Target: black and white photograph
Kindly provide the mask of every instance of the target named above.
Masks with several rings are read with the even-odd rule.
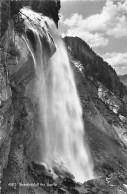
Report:
[[[1,0],[0,3],[0,194],[127,194],[127,0]]]

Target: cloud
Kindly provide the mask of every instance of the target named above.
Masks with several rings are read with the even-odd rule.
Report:
[[[104,59],[115,67],[119,66],[119,64],[126,64],[127,67],[127,53],[121,53],[113,52],[111,53],[107,53],[103,55],[103,57]]]
[[[93,31],[102,30],[106,28],[106,23],[109,19],[109,16],[105,14],[106,15],[102,14],[101,13],[101,17],[100,14],[98,14],[92,15],[88,17],[85,20],[81,14],[74,13],[76,14],[73,14],[70,18],[65,20],[64,23],[66,25],[69,27],[78,27],[83,29],[87,31]]]
[[[127,72],[127,53],[121,53],[113,52],[111,53],[107,53],[102,56],[104,60],[108,62],[116,71],[118,74],[126,74]]]
[[[64,35],[71,36],[77,36],[79,37],[88,43],[91,47],[95,47],[104,46],[108,45],[109,41],[108,39],[104,37],[104,35],[100,32],[94,32],[94,33],[84,27],[84,21],[83,16],[76,13],[77,14],[73,14],[71,18],[64,20],[63,16],[61,22],[62,22],[65,28],[66,28],[66,25],[69,26],[69,27]]]
[[[83,16],[77,13],[76,13],[72,15],[71,18],[64,20],[66,21],[62,22],[70,27],[76,27],[81,26],[79,25],[83,22],[81,21],[84,21]]]
[[[89,35],[85,37],[88,41],[91,35],[92,41],[94,41],[94,37],[96,38],[97,36],[98,41],[101,42],[104,40],[104,42],[102,45],[102,46],[106,46],[108,44],[108,40],[104,37],[110,38],[108,37],[111,36],[118,39],[121,38],[126,37],[127,39],[127,1],[125,0],[107,0],[100,14],[95,14],[90,16],[84,19],[82,15],[77,13],[73,14],[70,18],[62,20],[61,23],[67,27],[68,29],[67,34],[73,34],[73,33],[78,36],[80,35],[81,39],[82,38],[81,34]],[[96,47],[101,45],[98,43],[99,44],[95,44],[95,48]],[[100,37],[100,41],[99,41],[99,37]]]
[[[67,31],[67,33],[68,36],[73,36],[73,37],[77,36],[84,40],[85,41],[92,47],[106,46],[107,45],[109,41],[108,39],[103,37],[101,34],[97,33],[92,34],[92,33],[85,31],[83,31],[78,28],[74,28]]]

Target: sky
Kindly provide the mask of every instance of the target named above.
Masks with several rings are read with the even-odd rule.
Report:
[[[99,55],[113,67],[116,71],[118,75],[127,74],[127,0],[61,0],[61,6],[59,26],[59,31],[62,36],[68,35],[66,36],[77,36],[81,38],[90,45],[95,52]]]

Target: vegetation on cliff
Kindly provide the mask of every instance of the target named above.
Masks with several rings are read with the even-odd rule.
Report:
[[[127,88],[121,83],[119,78],[116,73],[114,69],[105,61],[92,50],[86,42],[81,39],[77,37],[65,37],[64,40],[69,52],[74,59],[81,62],[83,64],[84,68],[84,70],[83,70],[86,76],[91,76],[95,79],[99,81],[105,85],[106,87],[117,95],[122,98],[126,93],[127,95]]]

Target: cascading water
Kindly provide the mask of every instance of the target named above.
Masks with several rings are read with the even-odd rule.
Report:
[[[23,37],[33,57],[35,67],[36,71],[37,81],[37,92],[39,107],[40,123],[38,127],[38,140],[39,144],[40,154],[36,160],[40,163],[42,162],[53,168],[56,167],[60,170],[66,170],[71,172],[75,177],[76,181],[82,182],[93,178],[93,166],[89,156],[89,153],[85,145],[84,138],[84,129],[82,117],[82,111],[80,101],[77,92],[73,74],[67,53],[64,45],[62,41],[59,37],[57,30],[53,21],[46,17],[34,12],[28,8],[24,8],[21,10],[26,29],[26,36]],[[50,58],[49,56],[51,53],[45,51],[44,38],[45,36],[48,41],[49,46],[53,44],[54,48],[56,47],[56,51]]]

